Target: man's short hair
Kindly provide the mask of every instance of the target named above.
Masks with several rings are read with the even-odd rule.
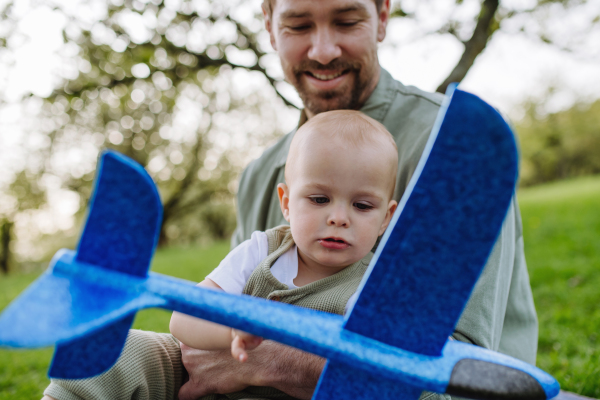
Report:
[[[269,16],[272,16],[272,14],[274,6],[276,0],[263,0],[262,6]],[[381,11],[382,5],[383,7],[384,0],[373,0],[375,3],[378,12]]]

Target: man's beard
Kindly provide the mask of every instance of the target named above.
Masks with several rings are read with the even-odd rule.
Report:
[[[357,110],[362,106],[361,101],[361,96],[368,85],[368,80],[362,80],[360,74],[362,70],[362,66],[358,63],[335,60],[325,66],[313,60],[308,60],[293,68],[293,72],[295,79],[295,87],[306,108],[311,111],[315,115],[326,111],[342,109],[350,109]],[[321,71],[327,71],[335,70],[354,75],[352,85],[349,89],[345,87],[335,90],[316,92],[308,88],[303,78],[306,71]]]

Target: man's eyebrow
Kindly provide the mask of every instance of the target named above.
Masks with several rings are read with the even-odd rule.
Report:
[[[356,2],[347,6],[334,10],[334,14],[338,15],[351,12],[358,12],[363,13],[369,15],[367,7],[363,4],[359,2]],[[280,19],[290,19],[311,17],[312,13],[308,11],[301,12],[293,10],[288,10],[281,13]]]
[[[342,14],[350,12],[360,12],[368,15],[369,13],[367,8],[364,4],[357,2],[345,7],[337,9],[333,12],[336,14]]]
[[[292,10],[290,10],[282,12],[279,18],[282,19],[287,19],[302,18],[309,17],[312,15],[309,11],[304,12],[300,12]]]

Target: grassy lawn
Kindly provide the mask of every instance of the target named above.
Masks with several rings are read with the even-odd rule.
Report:
[[[526,256],[540,325],[538,356],[537,365],[554,375],[559,381],[563,389],[596,398],[600,398],[600,272],[600,176],[552,184],[523,190],[518,194],[523,218]]]
[[[519,195],[524,227],[527,260],[540,324],[540,337],[538,355],[538,366],[554,375],[560,382],[563,389],[600,399],[600,333],[600,264],[600,214],[598,205],[600,197],[600,176],[558,183],[522,190]],[[47,384],[46,371],[52,355],[52,349],[17,351],[0,350],[0,399],[39,399],[44,388]],[[157,253],[152,267],[154,271],[199,282],[228,252],[228,243],[219,243],[207,248],[195,249],[166,249]],[[0,310],[34,279],[35,275],[14,274],[7,277],[0,276]],[[170,313],[159,310],[147,310],[137,314],[135,328],[167,332]]]

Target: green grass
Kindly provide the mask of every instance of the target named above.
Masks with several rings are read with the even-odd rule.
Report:
[[[593,177],[524,189],[518,193],[523,219],[527,261],[540,323],[540,336],[538,354],[538,366],[554,375],[564,389],[600,399],[600,231],[600,177]],[[0,350],[0,399],[39,399],[47,383],[46,372],[52,353],[51,349],[30,351],[14,351]],[[219,243],[210,247],[198,249],[166,249],[158,252],[153,263],[154,271],[199,282],[228,252],[228,243]],[[33,274],[24,275],[14,274],[7,277],[0,276],[0,310],[35,278]],[[146,310],[138,313],[134,326],[138,328],[164,332],[168,330],[169,313],[161,310]]]
[[[523,218],[525,249],[540,327],[537,365],[552,374],[558,379],[563,389],[600,399],[600,214],[600,176],[563,182],[523,190],[518,194]]]
[[[0,349],[0,400],[28,400],[41,399],[43,390],[49,383],[46,373],[53,353],[53,349],[27,350],[8,350]],[[193,281],[200,281],[214,268],[227,253],[229,249],[229,243],[222,242],[206,248],[190,249],[166,249],[158,251],[153,261],[152,270],[161,273]],[[14,298],[33,280],[37,277],[37,274],[15,274],[7,276],[0,276],[0,309],[4,308]],[[138,329],[151,330],[161,332],[168,332],[170,312],[158,309],[140,311],[136,316],[134,327]]]

